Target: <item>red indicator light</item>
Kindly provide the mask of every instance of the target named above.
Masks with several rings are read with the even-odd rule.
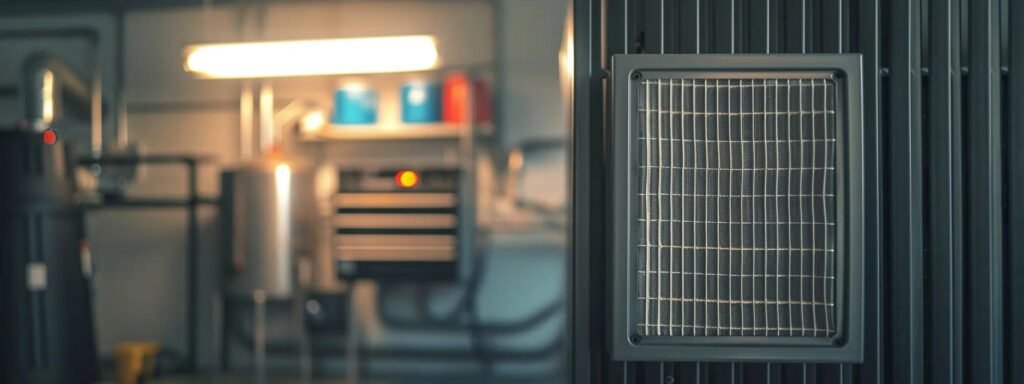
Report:
[[[47,145],[51,145],[55,143],[57,139],[57,136],[55,132],[51,130],[47,130],[43,132],[42,137],[43,142]]]
[[[419,175],[414,171],[408,170],[404,170],[396,173],[395,177],[395,181],[396,185],[402,188],[411,188],[416,186],[419,182]]]

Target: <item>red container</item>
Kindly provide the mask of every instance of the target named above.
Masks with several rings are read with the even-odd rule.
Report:
[[[492,121],[492,107],[490,93],[486,82],[480,79],[476,79],[473,83],[474,87],[475,122],[479,123]]]
[[[469,86],[470,82],[468,76],[462,73],[454,73],[445,77],[442,87],[442,121],[449,123],[462,123],[468,121],[469,111]]]
[[[464,123],[469,121],[469,110],[470,86],[472,90],[475,122],[490,122],[492,113],[490,94],[486,83],[479,79],[470,79],[465,73],[454,73],[445,77],[442,86],[442,121],[449,123]]]

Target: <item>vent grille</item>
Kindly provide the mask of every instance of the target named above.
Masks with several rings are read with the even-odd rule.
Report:
[[[828,76],[781,79],[747,78],[676,78],[648,78],[635,82],[636,131],[636,183],[637,220],[633,228],[636,250],[634,255],[637,274],[635,331],[641,336],[793,336],[830,338],[837,333],[836,298],[836,109],[837,85]]]
[[[339,190],[333,199],[336,211],[332,222],[335,233],[333,237],[334,254],[338,262],[338,274],[343,278],[413,279],[446,280],[455,277],[459,255],[461,233],[464,229],[461,223],[459,200],[459,172],[454,169],[417,169],[419,180],[411,186],[400,186],[395,177],[409,169],[357,169],[341,169],[339,180]]]

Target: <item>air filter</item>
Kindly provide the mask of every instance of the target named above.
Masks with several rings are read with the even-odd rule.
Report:
[[[862,265],[860,79],[859,55],[752,56],[720,55],[627,55],[614,57],[613,100],[614,129],[612,215],[614,233],[610,255],[614,263],[613,354],[620,360],[733,361],[857,361],[861,359]]]

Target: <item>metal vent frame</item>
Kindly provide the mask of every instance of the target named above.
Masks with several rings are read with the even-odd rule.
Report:
[[[863,170],[861,56],[857,54],[771,55],[641,55],[614,55],[612,59],[611,95],[612,147],[610,218],[611,228],[609,260],[612,277],[611,352],[613,359],[623,361],[764,361],[787,362],[859,362],[863,360],[863,284],[864,277]],[[639,220],[635,181],[635,155],[638,150],[638,118],[634,110],[637,83],[648,73],[656,72],[705,75],[738,74],[755,78],[784,77],[807,72],[830,73],[837,86],[836,149],[836,288],[837,333],[832,337],[746,336],[641,336],[636,332],[637,290],[633,223]]]

